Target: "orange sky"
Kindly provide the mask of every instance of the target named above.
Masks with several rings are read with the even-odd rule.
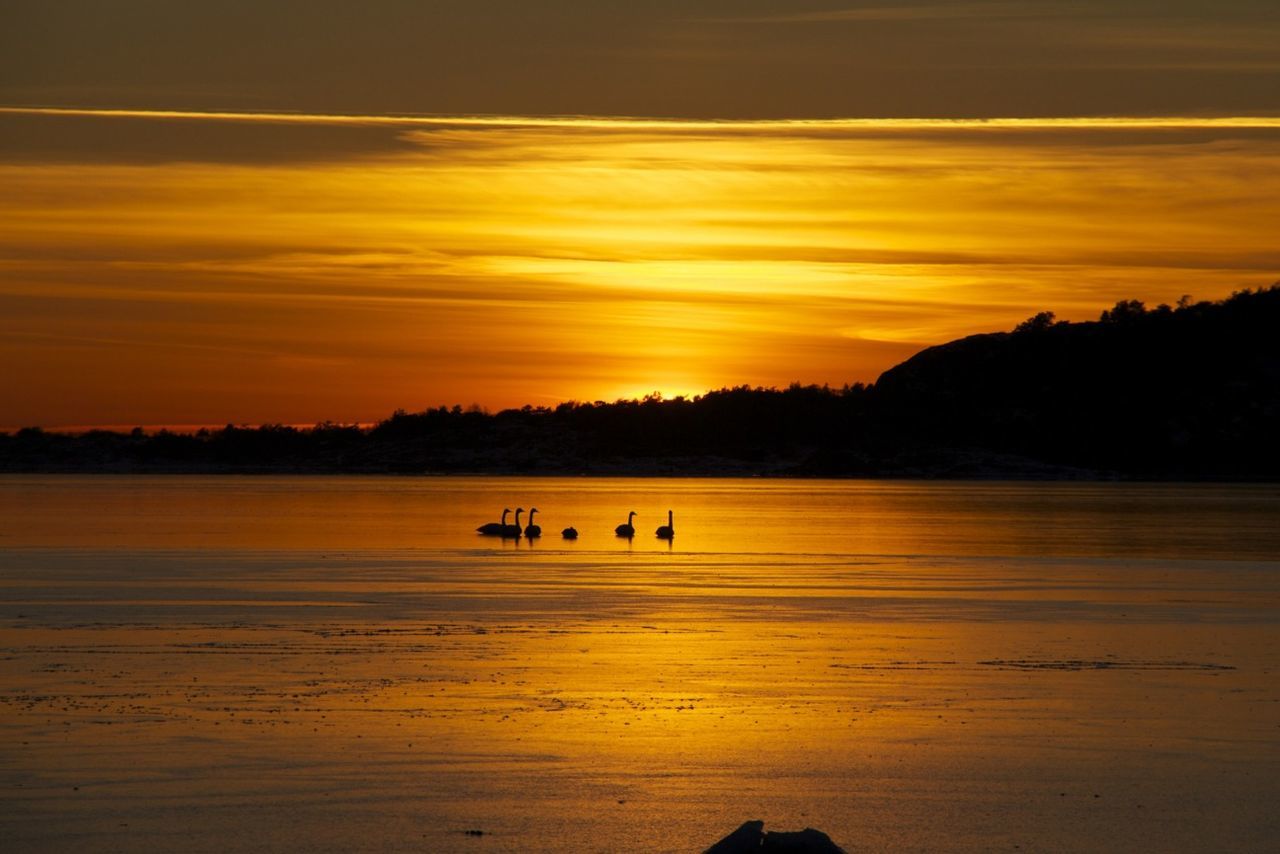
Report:
[[[865,382],[922,347],[971,333],[1004,329],[1043,309],[1071,319],[1092,318],[1119,299],[1213,298],[1280,279],[1280,7],[1272,0],[554,0],[222,0],[218,4],[145,0],[9,0],[0,44],[0,429],[29,425],[369,422],[400,408],[477,403],[489,407],[696,392],[725,385]]]
[[[863,382],[925,346],[975,332],[1005,329],[1040,309],[1083,320],[1123,297],[1172,302],[1185,293],[1209,299],[1280,278],[1280,123],[1275,120],[997,123],[372,120],[354,123],[372,136],[354,141],[332,134],[350,122],[314,117],[36,115],[10,112],[0,118],[30,133],[128,137],[126,149],[44,159],[16,156],[0,168],[0,299],[3,423],[12,425],[371,421],[399,408],[474,402],[491,408],[637,395],[695,393],[724,385]],[[253,141],[287,124],[310,137],[298,154],[263,155]],[[185,150],[219,133],[220,157]]]

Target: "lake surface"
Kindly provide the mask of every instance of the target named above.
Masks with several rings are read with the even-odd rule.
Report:
[[[1264,485],[1019,484],[693,479],[0,476],[0,836],[11,850],[701,851],[748,818],[775,829],[821,828],[849,850],[1262,851],[1280,834],[1280,487]],[[540,507],[541,541],[479,538],[473,528],[515,507]],[[612,535],[631,509],[639,512],[633,541]],[[652,536],[674,509],[674,543]],[[567,524],[582,532],[574,543],[558,536]]]

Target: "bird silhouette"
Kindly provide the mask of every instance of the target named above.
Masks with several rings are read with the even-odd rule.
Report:
[[[506,522],[507,517],[511,512],[509,508],[503,508],[501,522],[492,522],[483,524],[476,529],[477,532],[483,535],[495,536],[503,534],[507,527]]]
[[[563,529],[562,536],[564,539],[575,540],[578,538],[578,533],[577,529],[571,526]]]
[[[518,538],[521,536],[523,529],[520,523],[520,518],[524,508],[517,508],[515,511],[515,524],[505,526],[502,535],[505,538]]]
[[[673,518],[673,513],[670,509],[668,512],[668,523],[656,529],[656,537],[663,539],[672,539],[674,535]]]
[[[616,536],[632,538],[636,532],[632,523],[635,516],[638,515],[635,511],[630,511],[628,517],[627,523],[618,525],[615,529]]]
[[[529,523],[524,530],[524,536],[531,539],[540,537],[542,532],[541,527],[533,522],[534,516],[538,512],[538,508],[534,507],[529,512]]]

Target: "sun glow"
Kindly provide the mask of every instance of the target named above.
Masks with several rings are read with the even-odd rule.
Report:
[[[1273,226],[1280,218],[1280,119],[1147,119],[944,121],[705,122],[481,117],[390,117],[0,110],[0,122],[58,122],[89,139],[106,126],[173,151],[139,162],[86,148],[78,157],[1,164],[0,357],[25,369],[0,378],[13,423],[174,423],[370,421],[396,409],[473,402],[492,408],[582,400],[691,395],[722,386],[865,382],[922,347],[974,332],[1006,328],[1042,309],[1073,319],[1093,317],[1120,297],[1172,302],[1185,292],[1206,299],[1273,281],[1280,267]],[[163,134],[179,122],[214,128],[236,140],[286,124],[318,137],[306,156],[257,156],[248,141],[235,154],[187,153]],[[375,129],[355,142],[329,135],[351,123]]]
[[[713,387],[711,383],[688,379],[677,378],[663,383],[659,387],[647,388],[638,385],[630,386],[621,385],[605,391],[599,399],[605,402],[611,402],[619,400],[643,400],[647,398],[662,400],[673,400],[679,398],[691,400],[704,394]]]

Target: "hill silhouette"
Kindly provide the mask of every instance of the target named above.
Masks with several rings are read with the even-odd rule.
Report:
[[[1150,311],[1139,301],[1120,301],[1096,322],[1055,324],[1051,315],[1039,314],[1011,333],[976,335],[926,350],[884,373],[876,383],[877,411],[885,423],[921,446],[984,448],[1066,466],[1144,476],[1227,477],[1275,476],[1280,470],[1280,335],[1280,286],[1236,294],[1225,301],[1163,305]]]
[[[0,470],[39,472],[232,472],[714,474],[796,476],[1228,479],[1280,479],[1280,316],[1280,286],[1237,293],[1225,300],[1148,308],[1135,300],[1121,301],[1094,322],[1058,322],[1044,311],[1009,332],[976,335],[924,350],[883,374],[873,386],[720,389],[692,399],[578,402],[489,413],[458,407],[396,413],[370,429],[324,423],[308,430],[278,425],[205,431],[194,434],[93,431],[73,436],[29,428],[0,436]]]

